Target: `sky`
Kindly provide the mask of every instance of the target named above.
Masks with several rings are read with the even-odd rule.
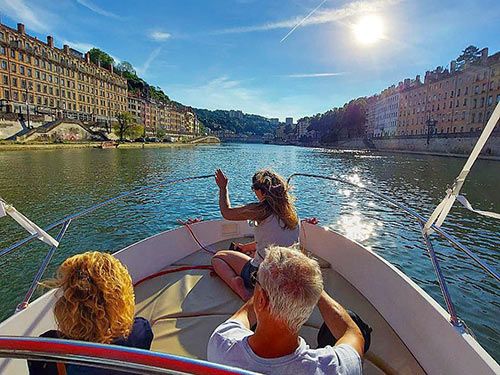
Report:
[[[68,44],[82,53],[93,47],[101,48],[119,61],[129,61],[148,83],[161,87],[172,99],[193,107],[213,109],[231,109],[283,119],[287,117],[299,118],[327,111],[357,97],[371,95],[406,78],[412,78],[440,65],[446,66],[467,46],[489,47],[491,54],[500,51],[500,2],[496,0],[365,0],[349,1],[327,0],[172,0],[159,1],[49,0],[0,0],[0,21],[14,28],[17,22],[25,23],[27,32],[45,41],[46,35],[53,35],[57,46]],[[366,18],[379,22],[362,30],[359,38],[359,26]],[[364,39],[371,37],[377,39],[368,45]]]

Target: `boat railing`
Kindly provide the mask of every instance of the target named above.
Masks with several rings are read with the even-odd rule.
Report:
[[[61,227],[56,237],[56,241],[60,242],[64,236],[71,222],[89,214],[102,207],[129,196],[151,190],[189,181],[213,178],[212,174],[169,180],[122,193],[114,197],[94,205],[77,213],[68,216],[47,226],[44,230],[48,231]],[[294,173],[288,178],[288,182],[297,177],[304,177],[320,179],[343,183],[368,192],[387,202],[416,219],[422,228],[428,220],[411,208],[384,194],[358,183],[331,176],[303,173]],[[428,232],[422,231],[423,238],[430,258],[448,311],[450,315],[450,322],[456,327],[463,327],[462,323],[458,317],[435,251],[429,237]],[[498,281],[500,281],[500,275],[486,264],[465,245],[441,228],[433,224],[431,228],[436,233],[473,261],[484,271]],[[23,310],[27,307],[56,250],[56,246],[52,246],[47,253],[40,266],[23,300],[16,308],[16,312]],[[37,238],[36,233],[23,239],[0,251],[1,257],[27,244]]]
[[[207,175],[194,176],[176,179],[171,179],[155,184],[139,188],[125,192],[73,214],[67,216],[47,226],[44,230],[47,232],[56,228],[61,227],[61,228],[55,239],[60,243],[72,221],[74,221],[95,211],[114,202],[132,195],[138,194],[147,191],[185,182],[210,178],[213,178],[213,174]],[[35,275],[22,301],[16,306],[16,312],[23,310],[27,307],[39,284],[57,248],[56,246],[51,246]],[[0,251],[0,258],[25,245],[36,239],[39,234],[32,234]]]
[[[289,184],[293,177],[304,177],[320,179],[343,183],[368,192],[389,203],[416,219],[422,231],[422,234],[427,251],[430,258],[450,317],[450,323],[454,326],[463,329],[465,324],[458,318],[452,299],[447,286],[446,280],[442,272],[439,261],[429,236],[428,232],[424,231],[424,227],[428,220],[411,208],[375,190],[361,184],[339,178],[338,177],[304,173],[296,173],[289,176],[287,181]],[[453,236],[449,234],[440,227],[433,224],[429,227],[454,247],[476,263],[481,269],[498,281],[500,281],[500,276],[468,248]]]
[[[203,374],[232,375],[251,375],[256,373],[236,368],[200,360],[146,350],[127,347],[69,340],[45,338],[0,336],[0,358],[19,359],[50,362],[89,366],[102,369],[109,369],[137,374]]]

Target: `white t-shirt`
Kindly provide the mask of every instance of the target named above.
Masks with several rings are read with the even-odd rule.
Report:
[[[254,258],[250,261],[253,266],[258,267],[265,257],[267,253],[267,248],[271,245],[275,245],[287,247],[299,242],[299,225],[294,229],[283,228],[283,224],[279,218],[276,215],[272,214],[255,226],[254,234],[256,245],[256,252]]]
[[[277,358],[263,358],[256,355],[248,344],[248,337],[254,333],[237,321],[229,320],[219,326],[210,337],[207,350],[207,359],[212,362],[240,368],[247,370],[265,374],[288,374],[292,375],[309,374],[321,375],[326,374],[362,374],[362,365],[360,356],[351,346],[344,344],[335,347],[329,346],[318,349],[310,349],[303,338],[299,337],[300,343],[295,352],[289,355]]]

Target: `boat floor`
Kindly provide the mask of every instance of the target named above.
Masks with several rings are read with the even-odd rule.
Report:
[[[209,337],[215,328],[221,323],[226,320],[241,306],[242,302],[219,277],[204,269],[190,269],[161,275],[141,283],[135,288],[136,300],[136,314],[150,320],[155,336],[151,350],[200,359],[206,359],[206,350]],[[364,296],[359,293],[346,279],[332,269],[328,263],[319,259],[324,278],[325,288],[329,294],[345,307],[357,312],[373,329],[371,347],[364,360],[364,374],[392,373],[405,374],[424,374],[423,370],[404,344],[389,325]],[[313,349],[317,346],[317,333],[323,321],[316,307],[311,317],[299,333]],[[211,254],[200,250],[170,265],[167,269],[177,269],[181,266],[189,266],[210,265]],[[249,242],[248,238],[218,242],[209,247],[213,249],[228,249],[230,241]]]

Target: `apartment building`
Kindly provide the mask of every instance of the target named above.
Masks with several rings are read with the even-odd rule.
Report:
[[[370,125],[373,129],[373,136],[377,137],[386,136],[391,136],[396,135],[396,131],[399,112],[399,103],[400,95],[399,88],[394,85],[382,91],[377,97],[376,101],[373,102],[369,108],[370,111],[368,115],[371,119],[372,123]]]
[[[84,55],[65,44],[62,49],[55,47],[52,35],[47,37],[47,41],[43,42],[25,33],[25,25],[19,23],[16,30],[0,23],[0,111],[26,114],[29,105],[30,112],[87,121],[97,121],[108,122],[113,120],[117,113],[128,110],[127,89],[127,80],[114,72],[111,66],[109,70],[91,63],[89,54]]]
[[[481,55],[475,62],[466,64],[458,68],[455,60],[451,62],[449,68],[439,67],[431,71],[426,71],[423,83],[417,75],[415,79],[406,79],[395,87],[393,86],[379,94],[369,98],[368,102],[367,123],[367,131],[375,137],[384,136],[405,136],[426,135],[429,131],[433,134],[440,134],[478,132],[483,129],[495,106],[500,100],[500,52],[488,57],[488,48],[481,50]],[[394,101],[398,101],[396,128],[393,123],[395,113],[393,107]]]

